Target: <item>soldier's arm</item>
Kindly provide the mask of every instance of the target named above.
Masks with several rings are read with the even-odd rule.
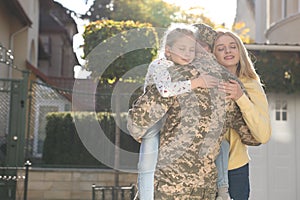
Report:
[[[152,127],[156,123],[164,117],[168,110],[169,106],[172,102],[172,98],[165,98],[160,95],[155,86],[156,85],[151,85],[146,88],[146,92],[137,99],[133,105],[131,109],[129,109],[128,114],[127,123],[127,127],[132,137],[139,142],[140,142],[143,136],[144,136],[148,129]]]
[[[227,107],[226,111],[227,109],[226,119],[227,127],[233,128],[240,136],[243,143],[249,145],[254,146],[262,144],[256,140],[246,123],[244,119],[241,111],[237,103],[232,100],[229,100],[226,104]],[[240,85],[243,91],[245,96],[246,96],[250,99],[248,94],[243,84],[235,75],[230,72],[223,66],[218,63],[217,62],[213,56],[213,59],[211,59],[207,61],[211,67],[206,69],[207,70],[211,73],[215,74],[216,75],[220,75],[222,81],[226,81],[233,80],[237,81]]]
[[[261,142],[258,142],[252,134],[244,119],[239,107],[237,105],[234,101],[230,100],[227,104],[228,108],[226,115],[226,121],[228,126],[232,128],[240,135],[242,143],[243,143],[250,146],[257,146],[261,144]]]

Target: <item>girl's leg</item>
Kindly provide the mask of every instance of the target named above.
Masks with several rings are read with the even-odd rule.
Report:
[[[221,144],[220,152],[216,160],[216,164],[218,172],[218,178],[217,182],[218,190],[218,198],[221,199],[227,200],[230,199],[229,196],[228,189],[229,185],[228,176],[228,168],[229,150],[229,142],[224,139]]]
[[[247,164],[237,169],[231,170],[230,169],[228,173],[229,181],[229,191],[231,198],[233,198],[235,200],[248,200],[250,191],[249,171],[249,164]]]
[[[218,183],[218,188],[223,187],[229,187],[228,178],[228,168],[229,150],[229,142],[224,139],[221,144],[220,151],[220,152],[216,160],[216,164],[218,172],[218,180],[217,185]]]
[[[153,200],[154,198],[154,174],[156,166],[158,153],[159,139],[159,134],[157,131],[156,134],[151,136],[152,137],[146,137],[142,139],[142,142],[140,147],[140,151],[138,167],[138,191],[140,200]]]

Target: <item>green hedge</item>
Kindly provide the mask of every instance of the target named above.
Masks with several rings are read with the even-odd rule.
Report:
[[[69,112],[60,112],[58,113],[49,113],[46,118],[47,122],[46,127],[46,137],[44,142],[43,153],[43,158],[44,164],[49,165],[61,166],[70,167],[86,167],[109,168],[103,164],[96,159],[90,154],[81,141],[76,128],[74,122],[73,114]],[[115,139],[115,123],[114,118],[110,113],[106,113],[102,112],[97,114],[97,119],[100,125],[107,137],[114,143]],[[131,152],[139,152],[139,144],[132,137],[125,133],[121,129],[120,138],[120,146],[121,148]],[[95,113],[81,113],[76,115],[76,119],[83,120],[86,125],[85,129],[91,133],[89,126],[92,120],[95,120]],[[126,123],[126,117],[122,116],[123,123]]]

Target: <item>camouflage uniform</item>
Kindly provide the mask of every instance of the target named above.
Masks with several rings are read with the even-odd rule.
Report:
[[[215,162],[223,136],[229,126],[234,129],[242,136],[251,134],[244,121],[241,112],[233,100],[225,101],[224,94],[220,93],[217,88],[207,89],[199,88],[195,89],[189,93],[165,98],[161,96],[154,85],[147,87],[145,93],[137,99],[132,108],[128,113],[128,129],[133,137],[138,141],[142,138],[146,131],[160,119],[165,117],[165,122],[161,130],[160,137],[160,145],[157,166],[155,173],[155,199],[161,200],[188,199],[214,200],[216,197],[217,185],[216,187],[217,173]],[[173,81],[188,80],[198,77],[201,73],[206,72],[210,75],[216,77],[222,81],[226,81],[229,79],[239,80],[215,61],[215,58],[209,54],[205,54],[201,59],[196,59],[191,65],[185,66],[173,66],[168,69]]]

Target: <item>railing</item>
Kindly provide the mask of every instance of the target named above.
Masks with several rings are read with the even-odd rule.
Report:
[[[25,167],[0,167],[0,200],[4,199],[9,200],[14,199],[17,197],[15,196],[16,190],[16,182],[20,181],[24,181],[24,187],[23,200],[27,200],[28,180],[29,170],[29,166],[30,168],[31,164],[28,160],[27,162],[26,160]],[[16,174],[18,170],[20,174]],[[24,172],[20,172],[23,171],[24,169]]]
[[[105,199],[114,200],[134,200],[135,196],[135,185],[125,186],[97,186],[94,184],[93,183],[92,190],[92,200],[107,200]]]

